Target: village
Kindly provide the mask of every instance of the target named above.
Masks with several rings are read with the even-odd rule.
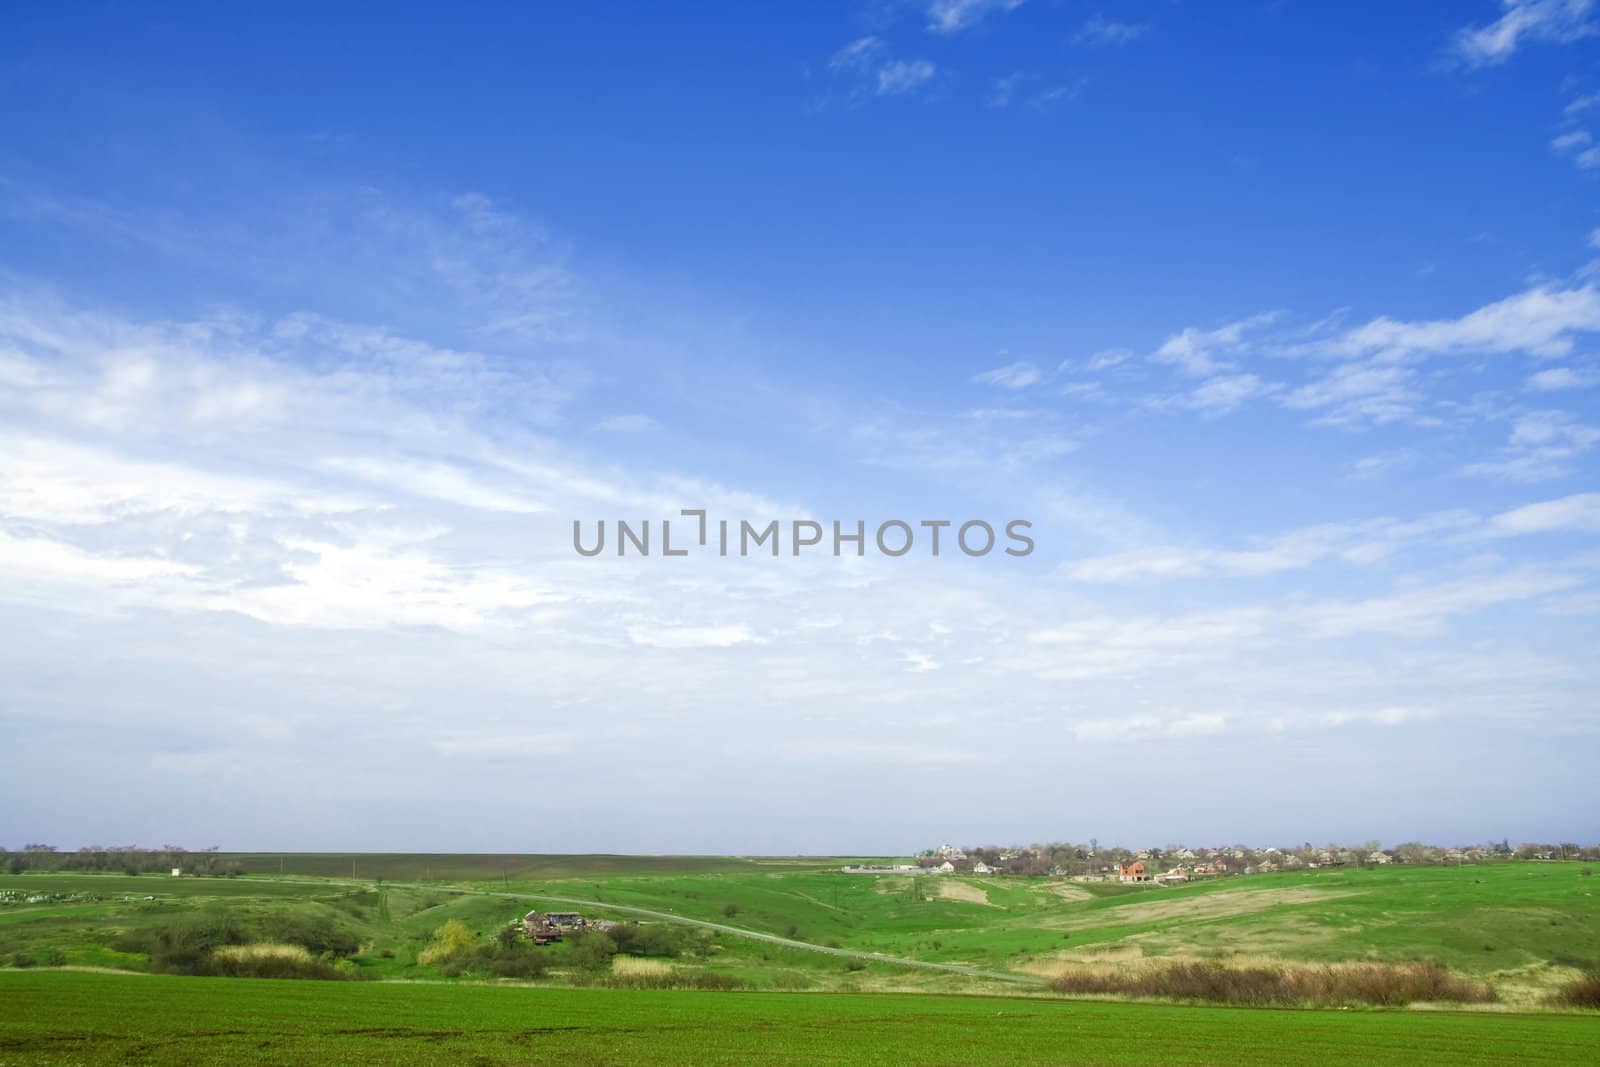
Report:
[[[1508,841],[1483,845],[1440,847],[1413,842],[1382,850],[1375,841],[1359,846],[1252,847],[1241,845],[1194,848],[1175,846],[1135,849],[1099,848],[1097,844],[966,848],[945,844],[918,853],[914,862],[845,865],[841,870],[853,874],[951,874],[1045,876],[1088,882],[1176,884],[1235,875],[1254,875],[1277,871],[1306,871],[1324,868],[1385,866],[1390,864],[1461,865],[1496,858],[1542,859],[1595,858],[1577,845],[1522,844],[1513,849]]]

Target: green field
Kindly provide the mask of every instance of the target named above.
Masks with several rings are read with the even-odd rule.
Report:
[[[968,1064],[974,1059],[1061,1064],[1210,1064],[1238,1060],[1277,1064],[1321,1064],[1356,1059],[1414,1064],[1577,1063],[1589,1058],[1600,1039],[1600,1017],[1577,1015],[1295,1011],[948,996],[661,992],[500,988],[471,985],[333,983],[0,972],[0,1064],[115,1062],[141,1064],[327,1063],[426,1064],[558,1062],[565,1064],[906,1064]]]
[[[856,1062],[937,1054],[948,1044],[1003,1055],[1046,1048],[1051,1062],[1214,1062],[1253,1048],[1271,1062],[1305,1062],[1341,1047],[1422,1061],[1485,1062],[1563,1056],[1577,1041],[1600,1042],[1600,1016],[1554,1007],[1551,991],[1600,967],[1600,909],[1591,868],[1581,863],[1500,861],[1473,866],[1348,869],[1238,877],[1174,888],[1054,879],[842,873],[839,860],[640,857],[356,856],[323,856],[246,856],[247,870],[285,870],[226,878],[39,872],[0,877],[0,1062],[229,1062],[246,1054],[289,1063],[310,1056],[455,1063],[468,1048],[485,1062],[550,1055],[571,1062],[737,1062],[745,1059]],[[1158,960],[1221,960],[1232,965],[1431,961],[1495,988],[1499,1002],[1470,1009],[1286,1010],[1071,999],[1051,992],[1047,981],[1067,969],[1138,967]],[[631,949],[596,955],[574,940],[547,947],[511,945],[526,971],[494,971],[498,932],[532,906],[627,922],[636,935]],[[179,977],[197,956],[179,951],[196,929],[223,930],[243,952],[269,945],[294,952],[333,981]],[[438,930],[455,920],[467,944],[451,965],[432,955]],[[87,974],[82,968],[167,974]]]
[[[1174,888],[999,877],[842,874],[838,861],[649,857],[357,856],[355,879],[311,872],[348,870],[352,856],[245,856],[251,868],[286,867],[288,874],[209,879],[40,872],[0,877],[0,895],[68,895],[62,901],[0,904],[0,965],[20,954],[75,965],[141,967],[125,935],[200,909],[273,922],[287,914],[337,927],[361,945],[353,964],[372,978],[436,977],[414,961],[437,926],[456,918],[484,938],[530,907],[571,908],[596,916],[660,923],[676,917],[732,929],[703,931],[708,950],[680,965],[728,975],[759,988],[969,990],[993,986],[967,975],[844,959],[819,948],[972,968],[1022,978],[1044,978],[1073,963],[1237,956],[1307,962],[1429,960],[1495,983],[1509,1002],[1532,1005],[1554,984],[1600,966],[1600,883],[1582,863],[1501,862],[1462,867],[1374,868],[1236,877]],[[784,943],[754,940],[734,932],[767,935]]]

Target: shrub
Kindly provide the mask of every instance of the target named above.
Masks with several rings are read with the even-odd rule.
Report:
[[[226,946],[215,951],[196,968],[196,974],[223,977],[336,980],[357,977],[354,965],[348,961],[334,962],[331,957],[314,958],[298,945],[268,945]]]
[[[548,963],[541,953],[531,950],[525,950],[520,952],[498,954],[489,960],[487,966],[488,972],[495,977],[523,979],[533,979],[543,977],[548,969]]]
[[[30,968],[36,966],[37,962],[35,958],[26,952],[16,952],[11,958],[11,966],[18,968]]]
[[[453,964],[472,950],[474,939],[470,930],[459,919],[451,919],[435,930],[431,942],[418,954],[417,962],[422,965]]]
[[[1553,995],[1554,1002],[1563,1006],[1593,1009],[1600,1009],[1600,974],[1591,974],[1567,983]]]
[[[672,968],[664,973],[629,973],[610,976],[597,984],[610,988],[639,989],[663,989],[720,991],[750,989],[751,984],[732,975],[705,972],[686,968]]]
[[[569,935],[567,939],[570,945],[570,957],[574,964],[581,969],[593,971],[609,967],[611,959],[618,951],[617,942],[608,934],[593,930],[582,930]]]
[[[339,925],[330,916],[290,912],[275,912],[260,917],[251,922],[252,932],[261,941],[299,945],[315,956],[328,953],[338,956],[354,955],[360,949],[360,938],[355,932]]]
[[[119,941],[119,947],[131,946],[129,950],[145,952],[149,957],[151,969],[161,972],[179,974],[198,974],[215,949],[225,946],[241,944],[246,940],[235,919],[225,912],[204,912],[175,918],[163,926],[125,937]]]
[[[1246,1005],[1322,1004],[1331,1005],[1364,1004],[1395,1006],[1421,1001],[1490,1002],[1497,998],[1492,987],[1454,976],[1440,964],[1359,964],[1320,968],[1230,967],[1216,961],[1194,962],[1182,961],[1123,971],[1080,971],[1061,976],[1051,984],[1057,992],[1106,994],[1208,1001]]]
[[[631,956],[672,958],[687,953],[704,956],[709,950],[711,936],[706,932],[663,923],[649,924],[627,922],[616,925],[606,935],[615,942],[618,952]]]

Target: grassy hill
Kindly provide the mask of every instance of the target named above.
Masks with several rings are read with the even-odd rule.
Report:
[[[972,991],[998,988],[992,980],[812,951],[822,947],[1045,979],[1068,968],[1170,958],[1228,958],[1319,963],[1350,961],[1434,961],[1493,983],[1509,1002],[1532,1005],[1557,983],[1600,968],[1600,882],[1580,863],[1498,862],[1463,867],[1357,868],[1238,877],[1178,887],[958,875],[867,875],[842,873],[837,860],[682,857],[357,855],[352,880],[349,855],[260,856],[245,857],[251,869],[284,867],[287,872],[220,878],[32,873],[0,878],[0,893],[48,899],[0,904],[0,964],[22,961],[139,969],[147,964],[149,937],[188,916],[226,914],[252,939],[281,935],[336,948],[360,974],[384,978],[439,977],[417,958],[437,928],[454,918],[484,941],[530,907],[579,910],[594,916],[662,924],[673,918],[712,923],[673,966],[761,988]],[[567,946],[552,946],[547,984],[583,978],[570,970]],[[739,936],[739,931],[780,939],[784,944]]]

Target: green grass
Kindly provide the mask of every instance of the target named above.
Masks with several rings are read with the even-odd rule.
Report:
[[[1411,1064],[1583,1063],[1600,1043],[1600,1016],[1252,1010],[983,997],[655,992],[120,976],[63,972],[2,972],[0,976],[0,1064],[205,1064],[339,1062],[416,1065],[552,1062],[566,1064],[967,1064],[976,1061],[1070,1064],[1137,1064],[1393,1062]]]
[[[827,946],[1000,971],[1046,974],[1068,960],[1244,955],[1299,962],[1428,960],[1495,983],[1514,1004],[1532,1005],[1559,982],[1600,964],[1600,882],[1579,863],[1497,862],[1464,867],[1345,869],[1239,877],[1174,888],[963,876],[868,876],[841,873],[838,861],[683,857],[441,857],[357,856],[357,868],[457,872],[455,880],[254,875],[232,879],[45,873],[0,877],[0,890],[94,894],[99,901],[0,905],[0,966],[17,953],[64,953],[69,964],[140,968],[142,958],[114,950],[120,934],[156,926],[193,909],[227,910],[247,919],[288,913],[335,922],[355,932],[364,947],[354,960],[364,975],[385,978],[437,977],[414,961],[432,930],[454,917],[483,937],[550,896],[602,901],[579,909],[605,918],[608,908],[639,907]],[[986,990],[982,981],[873,963],[861,971],[832,956],[719,934],[708,957],[684,962],[767,988]],[[350,857],[299,856],[284,866],[304,871],[345,866]],[[514,866],[521,873],[508,878],[492,872]],[[562,948],[548,950],[559,973]],[[955,889],[982,902],[944,896]]]
[[[825,944],[938,961],[1014,967],[1067,955],[1203,956],[1242,953],[1308,962],[1438,960],[1457,970],[1484,975],[1566,960],[1600,960],[1600,882],[1577,863],[1506,863],[1461,867],[1347,869],[1228,878],[1182,887],[1080,885],[1035,880],[955,876],[871,877],[823,871],[563,878],[512,882],[523,890],[641,906]],[[987,904],[941,898],[938,886],[961,883],[986,892]],[[1052,888],[1064,888],[1082,899],[1064,900]],[[722,916],[729,903],[737,909],[733,919]]]

